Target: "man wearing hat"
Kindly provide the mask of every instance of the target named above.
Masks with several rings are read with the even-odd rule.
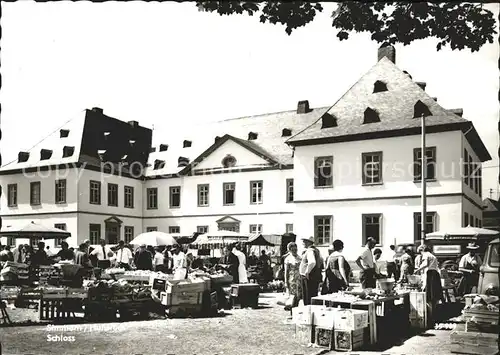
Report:
[[[320,254],[318,249],[314,245],[314,237],[302,238],[303,245],[305,250],[299,267],[299,272],[301,276],[302,290],[302,298],[305,305],[311,305],[311,298],[318,295],[319,284],[321,283],[322,275],[321,269],[322,269]]]
[[[466,247],[469,252],[462,257],[459,263],[459,271],[463,272],[463,277],[460,282],[459,287],[459,293],[462,295],[471,293],[473,287],[477,287],[478,282],[479,278],[479,269],[482,264],[482,259],[475,253],[479,247],[475,242],[471,242]]]
[[[373,255],[372,250],[376,245],[376,241],[373,237],[368,237],[365,246],[355,262],[361,268],[360,274],[360,278],[361,284],[363,289],[372,288],[376,288],[376,279],[375,264]]]

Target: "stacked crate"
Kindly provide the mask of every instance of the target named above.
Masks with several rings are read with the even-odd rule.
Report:
[[[163,305],[169,307],[168,311],[169,315],[180,314],[198,314],[202,312],[203,296],[206,286],[204,280],[192,280],[187,279],[179,282],[173,281],[167,281],[165,292],[160,292],[160,300]]]
[[[410,323],[413,328],[422,329],[427,329],[429,325],[429,308],[427,304],[426,292],[422,292],[412,291],[409,296],[410,304]]]
[[[237,307],[244,308],[249,307],[254,308],[258,308],[258,302],[260,291],[260,286],[257,284],[252,284],[249,283],[245,284],[231,284],[231,301],[232,307]]]

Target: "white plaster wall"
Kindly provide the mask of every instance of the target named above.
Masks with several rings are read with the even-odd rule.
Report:
[[[421,184],[413,182],[413,149],[421,147],[421,140],[419,135],[400,137],[310,146],[296,147],[294,159],[295,195],[295,201],[370,197],[393,196],[407,196],[420,194]],[[437,182],[428,182],[428,194],[458,193],[462,192],[462,185],[460,177],[461,139],[461,132],[445,132],[427,135],[427,147],[436,146],[437,162]],[[383,151],[383,184],[372,186],[362,186],[362,153]],[[314,159],[321,156],[333,156],[333,188],[314,188]]]
[[[464,157],[465,159],[463,150],[466,149],[468,153],[472,158],[473,162],[477,163],[481,163],[476,154],[463,134],[461,134],[461,136],[463,147],[461,150],[461,157],[463,162]],[[480,205],[482,205],[482,197],[469,187],[462,179],[462,185],[463,191],[467,196]],[[482,190],[480,193],[482,194]]]
[[[105,213],[110,215],[125,216],[134,216],[138,217],[142,216],[143,204],[143,182],[140,180],[88,170],[81,169],[80,174],[81,176],[78,185],[79,190],[78,207],[79,211],[90,212]],[[91,204],[89,195],[90,189],[90,181],[92,180],[101,182],[101,205]],[[108,206],[108,183],[118,184],[118,206]],[[124,186],[130,186],[134,187],[134,208],[124,208]]]
[[[243,167],[268,165],[269,162],[253,153],[239,144],[232,140],[228,140],[213,152],[199,164],[196,165],[196,169],[203,169],[222,168],[222,160],[228,155],[233,155],[236,159],[236,167]]]
[[[89,224],[101,224],[101,237],[105,237],[105,220],[113,215],[112,214],[106,215],[93,214],[85,213],[78,213],[78,244],[82,243],[85,239],[90,239],[89,232],[90,228]],[[124,241],[124,232],[125,226],[130,226],[134,227],[134,237],[141,233],[142,233],[142,218],[124,217],[118,217],[123,222],[120,229],[120,235],[119,239]]]
[[[0,199],[0,212],[2,216],[9,215],[34,215],[42,213],[76,212],[77,208],[77,183],[79,176],[78,168],[69,168],[68,169],[28,172],[17,174],[0,176],[0,183],[2,187],[2,193]],[[55,204],[55,181],[60,179],[66,179],[66,203],[62,204]],[[41,204],[37,206],[30,206],[30,182],[41,182]],[[17,184],[17,207],[8,207],[8,184]]]
[[[262,214],[282,212],[293,212],[294,208],[293,203],[286,203],[286,179],[293,178],[293,170],[270,170],[260,171],[186,176],[178,178],[147,180],[144,189],[154,187],[158,188],[158,209],[152,210],[144,209],[144,217],[200,217],[209,215],[215,217],[215,220],[226,215],[257,214]],[[250,181],[263,180],[263,203],[259,205],[250,205]],[[231,206],[223,206],[223,185],[226,181],[236,183],[235,204]],[[209,184],[209,207],[198,207],[197,192],[197,184]],[[181,186],[181,207],[169,209],[169,190],[170,186]]]
[[[344,252],[348,258],[354,259],[362,246],[362,214],[379,213],[383,214],[382,221],[382,248],[386,250],[390,244],[399,243],[409,243],[414,242],[413,214],[421,211],[421,202],[419,198],[410,199],[387,199],[341,202],[330,202],[300,203],[296,204],[295,222],[294,227],[298,237],[314,235],[314,216],[323,215],[333,215],[332,241],[340,238],[345,244]],[[436,230],[461,227],[461,195],[442,197],[432,197],[427,199],[427,212],[437,212]],[[326,255],[326,245],[321,247],[322,253]]]
[[[468,199],[464,198],[463,197],[462,208],[462,222],[463,220],[463,213],[468,213],[470,217],[470,215],[474,216],[474,226],[477,227],[476,222],[476,218],[482,221],[482,209],[481,209],[477,206],[469,201]],[[465,225],[466,226],[470,224],[470,222],[466,222]]]

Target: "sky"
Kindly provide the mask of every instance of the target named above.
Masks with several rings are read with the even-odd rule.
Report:
[[[325,11],[311,23],[287,36],[283,26],[259,23],[258,18],[240,15],[228,16],[199,12],[194,3],[98,2],[62,2],[40,3],[23,1],[2,4],[1,72],[2,86],[0,93],[2,139],[0,143],[3,164],[17,158],[18,151],[28,149],[87,108],[101,107],[107,115],[126,121],[137,120],[142,126],[153,128],[155,138],[189,125],[257,114],[294,110],[298,101],[308,99],[312,107],[330,106],[376,63],[378,44],[370,40],[370,34],[353,34],[348,41],[339,41],[331,24],[330,15],[336,4],[324,3]],[[499,47],[497,42],[483,46],[479,52],[443,50],[436,51],[437,39],[425,39],[407,46],[397,45],[396,66],[411,73],[414,80],[427,82],[426,91],[446,109],[463,108],[464,117],[472,121],[493,158],[483,166],[483,195],[489,197],[489,189],[493,189],[493,199],[498,197],[498,160],[499,78],[498,67]],[[499,4],[487,4],[488,8],[498,17]]]

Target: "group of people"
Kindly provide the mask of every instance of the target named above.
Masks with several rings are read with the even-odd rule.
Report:
[[[240,242],[232,245],[226,246],[223,249],[223,255],[219,262],[219,268],[226,271],[231,275],[233,279],[233,283],[239,284],[244,283],[248,283],[247,265],[246,256],[242,250],[243,248]]]

